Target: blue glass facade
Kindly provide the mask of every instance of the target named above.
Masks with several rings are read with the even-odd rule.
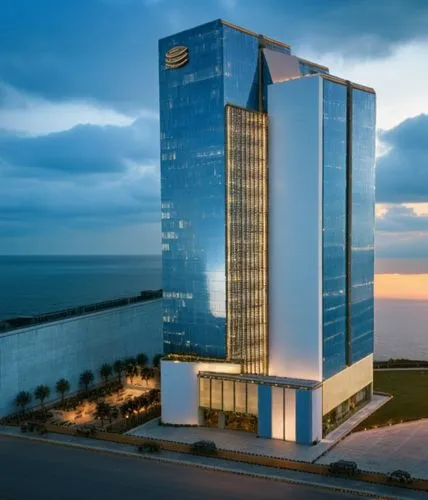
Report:
[[[375,94],[353,88],[352,93],[352,220],[351,283],[351,359],[353,363],[373,352],[374,344],[374,216],[375,190]]]
[[[226,357],[225,204],[225,104],[233,104],[257,111],[260,97],[260,82],[258,74],[259,54],[259,39],[215,20],[214,22],[159,40],[159,62],[161,146],[162,236],[164,311],[164,349],[166,353],[195,353],[206,356]],[[184,45],[189,51],[189,63],[178,69],[167,69],[164,58],[169,49]]]
[[[327,80],[323,80],[323,377],[328,378],[346,367],[346,332],[347,324],[346,317],[347,313],[346,278],[346,219],[347,201],[346,197],[347,175],[347,89],[344,85]]]
[[[258,62],[259,42],[257,38],[241,32],[227,26],[223,26],[223,43],[224,65],[224,104],[232,104],[244,107],[253,110],[258,110],[258,96],[259,92],[258,69]]]
[[[374,302],[373,289],[374,267],[374,173],[375,151],[375,94],[324,79],[323,85],[323,378],[329,378],[351,364],[374,352]]]
[[[161,177],[162,241],[164,306],[164,352],[195,352],[201,354],[220,357],[225,355],[225,210],[224,126],[223,61],[222,27],[218,22],[202,26],[159,41],[160,69]],[[166,69],[165,54],[171,47],[184,45],[189,48],[189,63],[178,70]]]

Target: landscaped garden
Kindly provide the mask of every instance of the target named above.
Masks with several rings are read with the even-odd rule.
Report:
[[[374,391],[390,394],[394,397],[367,419],[359,425],[356,431],[366,429],[382,426],[395,424],[424,418],[428,418],[428,407],[426,396],[428,393],[428,370],[401,370],[395,371],[385,370],[385,371],[374,371]]]
[[[101,366],[98,374],[103,383],[94,388],[95,374],[87,369],[80,374],[80,391],[68,396],[72,387],[68,380],[63,378],[59,379],[55,385],[55,391],[59,397],[59,401],[46,407],[45,402],[51,394],[51,388],[46,385],[40,385],[31,393],[27,391],[22,391],[16,396],[15,403],[20,410],[14,414],[3,419],[1,423],[8,424],[22,425],[23,430],[27,430],[28,424],[30,429],[38,423],[74,428],[78,430],[83,428],[90,429],[94,432],[98,431],[123,432],[160,415],[160,392],[158,388],[159,366],[160,356],[155,356],[151,367],[147,366],[148,360],[146,354],[142,353],[136,357],[118,360],[111,365],[106,363]],[[39,407],[28,409],[34,397],[40,403]]]

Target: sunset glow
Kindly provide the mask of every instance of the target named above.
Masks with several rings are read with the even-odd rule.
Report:
[[[428,274],[375,274],[375,297],[379,299],[421,300],[428,300]]]

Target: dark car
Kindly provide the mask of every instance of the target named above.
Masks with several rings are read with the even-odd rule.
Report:
[[[329,472],[333,474],[337,474],[354,475],[358,473],[358,468],[356,463],[352,461],[340,460],[339,461],[331,463],[329,467]]]
[[[404,470],[395,470],[395,471],[388,473],[387,476],[388,480],[405,484],[408,484],[412,482],[412,478],[410,473]]]

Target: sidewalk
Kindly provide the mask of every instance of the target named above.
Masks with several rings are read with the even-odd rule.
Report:
[[[213,470],[220,470],[226,472],[246,475],[314,487],[367,497],[401,499],[427,499],[427,493],[385,486],[377,485],[359,481],[332,477],[321,476],[313,474],[240,463],[208,457],[203,457],[164,451],[154,454],[138,454],[134,446],[125,445],[80,437],[55,434],[50,434],[46,437],[21,433],[20,428],[0,426],[0,436],[4,436],[34,440],[42,442],[81,448],[95,452],[119,454],[135,458],[155,460],[161,462],[170,462],[187,466],[195,466]]]
[[[389,397],[374,395],[372,401],[360,409],[351,417],[317,444],[312,446],[302,445],[291,442],[279,440],[258,438],[255,434],[242,431],[201,427],[185,427],[159,426],[157,420],[153,420],[130,430],[126,434],[138,437],[163,440],[187,444],[200,440],[213,440],[219,449],[236,451],[276,458],[312,463],[324,455],[340,441],[351,433],[353,429],[388,401]]]

